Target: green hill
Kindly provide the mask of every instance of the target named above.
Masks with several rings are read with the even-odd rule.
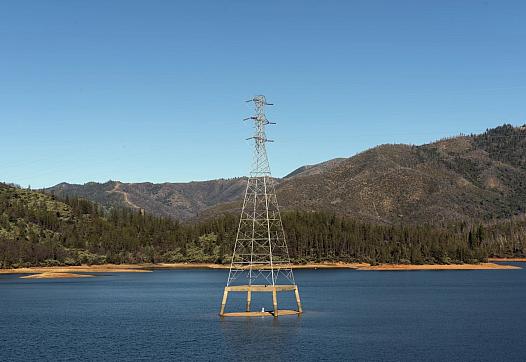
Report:
[[[75,198],[58,199],[51,195],[0,184],[0,267],[41,266],[113,263],[196,262],[222,263],[228,262],[233,246],[238,220],[237,215],[225,215],[197,223],[180,223],[171,219],[152,216],[130,208],[104,207],[83,199]],[[471,263],[485,260],[489,256],[524,256],[526,252],[526,218],[520,217],[494,222],[469,224],[464,222],[438,225],[391,225],[366,222],[332,213],[295,211],[283,213],[283,220],[291,257],[294,262],[347,261],[358,261],[374,263]]]
[[[216,228],[217,233],[207,239],[206,230],[209,224],[189,225],[182,226],[174,220],[144,215],[138,211],[125,208],[105,208],[83,199],[75,198],[57,199],[51,195],[0,184],[0,266],[45,265],[54,265],[88,263],[98,264],[107,262],[118,263],[128,262],[132,263],[166,261],[221,261],[221,257],[224,253],[220,246],[224,235],[219,224]],[[200,242],[199,246],[195,246],[192,242]]]

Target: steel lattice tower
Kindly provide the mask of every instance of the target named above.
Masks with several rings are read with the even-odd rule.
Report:
[[[298,314],[302,312],[298,289],[295,283],[275,190],[274,181],[271,175],[266,149],[266,142],[274,142],[266,138],[265,127],[273,122],[268,121],[265,115],[265,106],[273,104],[267,103],[264,96],[260,95],[248,101],[255,103],[255,115],[244,119],[254,121],[255,135],[247,139],[254,139],[254,153],[244,198],[231,264],[220,313],[220,316],[273,314],[276,318],[278,314]],[[270,312],[250,312],[251,292],[272,292],[274,310]],[[229,291],[247,292],[247,311],[239,313],[224,313]],[[298,311],[284,310],[278,311],[277,304],[277,295],[278,291],[294,291],[298,307]]]

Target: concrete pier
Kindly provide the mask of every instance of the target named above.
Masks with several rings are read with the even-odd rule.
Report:
[[[298,289],[297,285],[239,285],[237,286],[229,286],[225,287],[224,291],[219,315],[222,317],[245,317],[268,316],[272,316],[276,318],[280,315],[298,315],[303,313]],[[273,310],[266,312],[251,312],[250,310],[252,295],[253,292],[265,292],[272,293]],[[246,312],[225,312],[229,292],[247,292]],[[288,292],[294,292],[297,306],[297,310],[278,310],[278,292]]]

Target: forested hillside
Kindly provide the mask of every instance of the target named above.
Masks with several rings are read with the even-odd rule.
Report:
[[[480,135],[460,136],[420,146],[400,145],[381,145],[340,162],[322,173],[297,177],[281,182],[278,189],[278,198],[285,209],[298,209],[312,211],[326,211],[348,216],[369,222],[389,224],[394,223],[413,224],[462,221],[470,222],[487,221],[497,218],[502,219],[523,214],[526,210],[526,128],[505,125],[488,131]]]
[[[487,222],[495,218],[504,219],[526,213],[526,128],[503,125],[479,135],[458,136],[419,146],[397,144],[378,146],[349,158],[331,160],[315,165],[300,167],[282,179],[277,180],[278,199],[283,209],[333,213],[370,223],[391,224],[413,224],[463,221],[471,223],[479,221]],[[126,184],[112,181],[104,184],[90,183],[83,185],[60,184],[47,190],[61,196],[79,196],[107,206],[121,206],[136,209],[142,208],[153,215],[170,217],[180,220],[214,218],[224,213],[239,213],[246,179],[239,178],[226,180],[173,184]]]
[[[238,222],[237,215],[226,215],[210,220],[192,224],[183,224],[170,219],[144,215],[136,210],[124,208],[104,208],[83,199],[71,198],[60,200],[51,195],[0,184],[0,267],[14,267],[36,265],[62,265],[114,263],[169,262],[197,262],[228,263]],[[524,256],[526,252],[526,220],[523,216],[504,221],[476,224],[463,223],[436,225],[387,225],[371,224],[329,213],[295,212],[284,212],[283,218],[290,254],[294,262],[347,261],[361,261],[373,263],[439,263],[476,262],[485,260],[489,256]]]

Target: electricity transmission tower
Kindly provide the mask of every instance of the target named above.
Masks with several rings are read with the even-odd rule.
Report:
[[[267,315],[300,314],[302,311],[298,288],[294,279],[274,185],[274,181],[271,175],[266,149],[266,142],[273,142],[266,137],[265,126],[275,123],[268,121],[265,115],[265,105],[273,105],[268,103],[263,95],[259,95],[248,101],[255,103],[255,115],[244,119],[254,121],[255,134],[248,139],[254,139],[254,150],[253,159],[245,193],[234,249],[229,274],[222,301],[220,316],[254,316]],[[273,312],[250,312],[251,292],[271,292],[273,299]],[[225,313],[225,308],[229,292],[247,292],[246,312]],[[295,293],[298,310],[278,310],[277,301],[277,292],[290,291]]]

